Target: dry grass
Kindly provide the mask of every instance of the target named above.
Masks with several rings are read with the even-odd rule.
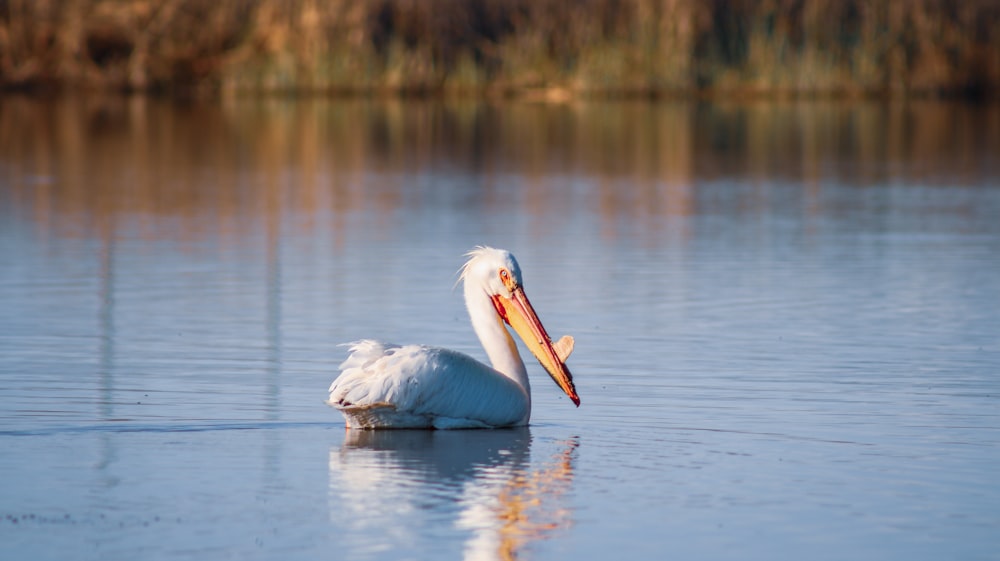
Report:
[[[7,88],[85,88],[148,91],[243,92],[427,93],[543,96],[551,100],[580,95],[660,95],[697,93],[731,95],[970,95],[996,97],[1000,92],[1000,4],[994,0],[593,0],[570,2],[549,0],[0,0],[0,86]]]

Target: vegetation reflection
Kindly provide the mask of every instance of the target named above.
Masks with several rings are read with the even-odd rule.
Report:
[[[5,203],[32,220],[42,234],[103,239],[127,226],[131,236],[192,242],[209,238],[228,244],[256,243],[262,223],[295,234],[332,236],[340,244],[351,234],[346,217],[359,210],[373,215],[379,229],[398,227],[397,211],[433,204],[487,216],[510,210],[526,218],[528,229],[560,229],[578,212],[598,212],[603,236],[614,237],[633,230],[655,236],[666,218],[683,224],[683,217],[720,203],[695,188],[701,183],[741,176],[744,187],[730,203],[754,213],[774,202],[768,186],[782,182],[800,183],[802,212],[820,214],[837,208],[821,196],[825,182],[860,186],[890,183],[922,183],[933,177],[946,177],[948,183],[976,184],[997,173],[993,156],[1000,145],[1000,107],[924,102],[888,106],[871,103],[783,103],[720,104],[620,102],[559,105],[336,100],[270,100],[188,105],[143,98],[96,97],[45,101],[13,97],[0,104],[0,181]]]

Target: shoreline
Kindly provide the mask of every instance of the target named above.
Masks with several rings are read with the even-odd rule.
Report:
[[[405,2],[401,0],[316,1],[312,0],[165,0],[159,3],[86,0],[69,4],[12,0],[0,8],[0,91],[40,92],[78,90],[134,92],[203,97],[255,94],[530,99],[557,103],[578,99],[639,98],[790,98],[943,98],[1000,99],[1000,4],[986,0],[970,0],[958,6],[936,0],[808,0],[775,4],[740,0],[705,2],[694,0],[586,0],[572,5],[551,0]]]

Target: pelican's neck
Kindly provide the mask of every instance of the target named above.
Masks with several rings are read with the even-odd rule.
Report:
[[[518,383],[524,391],[530,407],[530,386],[525,365],[519,354],[516,344],[497,313],[488,294],[481,289],[466,283],[464,291],[466,304],[474,330],[486,352],[494,369]]]

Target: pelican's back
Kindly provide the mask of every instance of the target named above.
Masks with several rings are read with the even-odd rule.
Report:
[[[344,413],[348,427],[361,428],[488,428],[527,424],[530,408],[529,397],[519,385],[509,378],[464,354],[441,348],[413,345],[400,346],[366,340],[352,344],[348,358],[340,365],[341,373],[330,387],[329,404]]]

